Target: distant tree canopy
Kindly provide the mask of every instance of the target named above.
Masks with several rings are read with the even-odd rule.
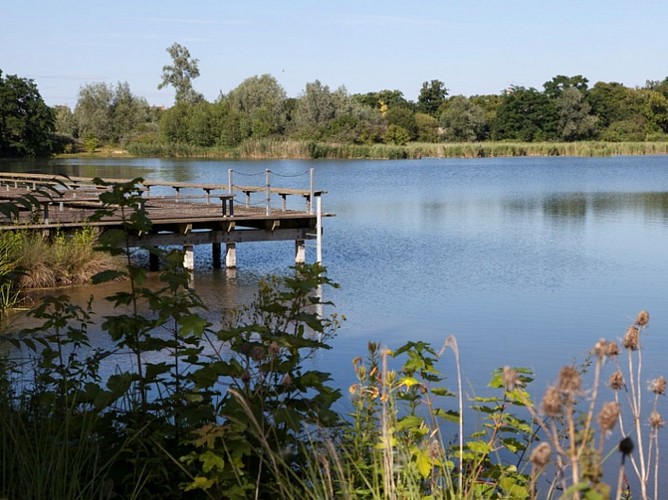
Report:
[[[8,75],[4,78],[0,70],[0,157],[19,157],[26,156],[31,157],[49,155],[52,150],[52,142],[55,129],[55,112],[45,104],[36,86],[32,80],[21,78],[15,75]]]
[[[191,145],[205,147],[233,148],[249,140],[267,139],[362,144],[404,144],[412,141],[431,142],[520,141],[524,142],[601,140],[608,141],[668,141],[668,80],[648,80],[644,86],[632,88],[616,82],[597,82],[591,87],[586,77],[558,75],[543,84],[542,89],[513,86],[498,94],[468,96],[460,95],[449,96],[445,83],[437,79],[422,82],[416,102],[406,99],[401,91],[388,89],[350,95],[344,86],[334,89],[318,80],[307,83],[299,96],[289,98],[276,78],[268,74],[248,77],[226,95],[221,92],[215,101],[209,102],[193,88],[192,81],[199,76],[198,60],[193,58],[186,47],[175,43],[167,49],[173,64],[163,66],[160,87],[172,86],[176,93],[174,105],[167,109],[151,107],[145,99],[134,95],[127,82],[87,84],[81,87],[74,111],[66,106],[49,107],[44,104],[34,83],[16,76],[0,77],[0,156],[33,156],[49,154],[66,139],[92,149],[101,144]]]

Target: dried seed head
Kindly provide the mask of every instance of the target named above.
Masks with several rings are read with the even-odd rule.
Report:
[[[600,359],[604,358],[607,354],[607,341],[604,339],[600,339],[595,345],[593,351],[596,357]]]
[[[443,452],[442,448],[440,444],[437,440],[433,439],[428,448],[428,454],[431,459],[436,460],[441,459],[443,456]]]
[[[507,366],[503,368],[502,378],[505,389],[509,391],[513,391],[516,387],[524,385],[523,384],[516,370],[513,368]]]
[[[627,330],[624,336],[623,341],[623,346],[627,349],[634,351],[639,348],[639,329],[635,326],[631,325]]]
[[[557,417],[561,415],[562,411],[562,401],[558,390],[554,387],[549,387],[546,392],[543,398],[542,403],[542,409],[544,414],[549,417]]]
[[[251,351],[251,358],[256,361],[261,361],[265,358],[264,348],[260,346],[254,346]]]
[[[649,386],[650,391],[658,395],[665,395],[666,389],[666,380],[664,376],[660,376],[650,381]]]
[[[530,460],[533,465],[537,467],[542,467],[546,466],[549,462],[551,453],[551,449],[550,445],[546,442],[542,442],[532,450],[530,457]]]
[[[581,387],[581,377],[577,369],[573,366],[565,366],[561,368],[558,384],[559,390],[563,393],[571,395],[577,393]]]
[[[610,377],[608,381],[608,384],[612,390],[621,390],[625,385],[623,374],[620,370],[616,370]]]
[[[276,341],[272,341],[269,346],[268,350],[271,356],[273,357],[277,356],[280,351],[280,347],[278,343]]]
[[[663,427],[665,423],[663,418],[657,411],[653,411],[649,419],[651,428],[657,430]]]
[[[618,355],[619,353],[619,348],[617,343],[613,341],[611,341],[607,343],[606,348],[606,355],[609,357],[613,357]]]
[[[281,382],[281,384],[285,387],[287,387],[291,385],[292,383],[292,378],[289,373],[286,373],[283,378]]]
[[[618,403],[614,402],[607,402],[601,409],[598,415],[598,421],[600,429],[604,432],[611,431],[614,427],[616,423],[619,416],[619,407]]]
[[[644,310],[641,310],[638,314],[636,318],[635,324],[641,327],[643,327],[647,325],[649,321],[649,315],[648,311]]]

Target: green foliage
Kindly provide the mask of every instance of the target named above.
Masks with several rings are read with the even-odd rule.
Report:
[[[504,94],[502,102],[497,111],[495,135],[497,139],[506,139],[529,142],[551,140],[555,138],[557,125],[557,114],[555,104],[545,95],[533,88],[513,87]]]
[[[440,123],[443,128],[443,138],[448,141],[457,142],[468,142],[483,139],[485,124],[483,110],[472,101],[463,96],[454,96],[448,100],[444,106],[440,116]]]
[[[267,74],[260,76],[255,76],[245,80],[228,94],[225,98],[233,109],[247,117],[248,133],[244,136],[258,138],[283,133],[286,120],[286,93],[273,76]]]
[[[15,75],[8,75],[4,77],[0,70],[0,157],[24,157],[48,156],[52,150],[52,142],[51,137],[55,129],[55,119],[53,111],[44,102],[35,84],[32,80],[19,77]]]
[[[439,80],[432,80],[429,82],[423,82],[418,98],[418,102],[417,107],[419,111],[430,115],[436,117],[440,108],[445,102],[448,92],[443,82]]]
[[[176,42],[166,49],[172,59],[172,64],[163,66],[161,82],[158,86],[158,90],[168,86],[172,86],[176,92],[175,99],[175,103],[188,103],[193,104],[203,100],[203,96],[199,93],[195,91],[192,85],[192,80],[200,76],[198,65],[198,60],[191,57],[189,50]]]

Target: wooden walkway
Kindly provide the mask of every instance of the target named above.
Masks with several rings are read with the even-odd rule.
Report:
[[[323,191],[266,186],[243,186],[231,184],[205,184],[148,180],[135,184],[135,189],[141,194],[142,208],[153,224],[150,233],[131,235],[132,246],[153,246],[182,245],[185,252],[185,265],[192,269],[194,265],[192,247],[198,244],[212,244],[214,267],[220,267],[221,244],[225,244],[225,263],[228,268],[236,267],[236,244],[241,242],[291,240],[295,241],[295,263],[305,262],[305,240],[317,239],[317,260],[321,261],[321,218],[332,214],[322,214],[321,199]],[[90,178],[57,176],[53,175],[0,172],[0,205],[12,204],[21,209],[11,214],[0,215],[0,230],[30,229],[43,231],[76,229],[85,225],[105,229],[122,227],[122,215],[119,208],[101,206],[100,195],[110,188],[98,185]],[[289,197],[303,198],[304,210],[287,208]],[[111,209],[111,213],[93,223],[89,219],[102,208]],[[129,179],[102,179],[110,183],[128,183]]]

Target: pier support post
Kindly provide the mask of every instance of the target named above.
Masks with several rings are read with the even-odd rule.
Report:
[[[300,265],[305,264],[306,260],[306,246],[304,240],[295,240],[295,264]]]
[[[321,196],[317,196],[316,199],[316,261],[318,264],[322,264],[322,203]]]
[[[220,269],[221,267],[221,244],[219,243],[212,243],[212,254],[213,268],[216,269]]]
[[[227,243],[226,242],[225,263],[227,269],[231,269],[236,268],[236,243],[231,242]]]
[[[184,268],[190,270],[194,270],[194,245],[183,245],[184,259]]]
[[[156,253],[150,252],[149,253],[149,271],[154,272],[159,270],[159,257]]]

